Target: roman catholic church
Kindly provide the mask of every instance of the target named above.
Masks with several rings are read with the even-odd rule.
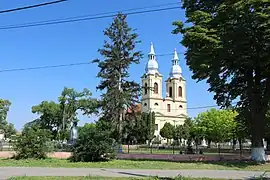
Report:
[[[141,78],[142,86],[145,87],[142,95],[141,104],[141,112],[155,112],[156,117],[155,124],[155,135],[159,135],[160,131],[166,122],[168,122],[175,126],[183,124],[187,115],[186,85],[186,81],[182,74],[182,70],[179,64],[179,59],[176,50],[174,50],[170,72],[166,77],[167,77],[165,81],[166,85],[166,97],[163,97],[163,75],[159,71],[159,67],[155,52],[153,43],[151,43],[150,53],[148,55],[148,61],[146,65],[145,72]]]

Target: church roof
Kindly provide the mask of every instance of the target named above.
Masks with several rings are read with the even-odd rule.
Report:
[[[142,105],[141,104],[138,104],[134,105],[131,107],[127,109],[127,113],[132,113],[133,112],[137,113],[141,112],[142,108]]]

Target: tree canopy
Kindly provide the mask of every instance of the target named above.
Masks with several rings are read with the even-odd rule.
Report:
[[[87,122],[84,126],[79,128],[79,136],[75,143],[72,151],[73,153],[71,160],[76,162],[80,161],[84,162],[95,161],[107,160],[109,158],[113,158],[114,156],[113,141],[110,137],[108,133],[108,131],[101,131],[96,124],[87,124]]]
[[[173,139],[174,135],[174,126],[168,122],[166,122],[163,127],[160,131],[160,135],[168,140]]]
[[[0,99],[0,129],[2,129],[3,130],[5,134],[5,138],[9,138],[10,136],[15,134],[16,133],[16,129],[15,129],[13,124],[12,123],[8,123],[7,118],[7,114],[11,105],[11,102],[7,100]]]
[[[52,151],[54,147],[50,143],[51,134],[50,134],[49,130],[45,129],[43,129],[39,126],[38,125],[34,125],[30,127],[25,127],[22,132],[22,134],[17,136],[16,139],[13,144],[14,145],[14,149],[16,152],[16,158],[19,159],[26,159],[30,158],[37,159],[44,159],[47,157],[47,153]]]
[[[232,139],[234,134],[233,133],[235,129],[237,124],[236,123],[235,118],[237,115],[237,113],[232,111],[233,110],[221,110],[211,109],[211,110],[204,112],[200,113],[195,119],[195,126],[198,132],[202,135],[207,139],[212,141],[216,143],[226,142],[231,140]]]
[[[199,81],[206,80],[210,85],[209,91],[216,93],[214,97],[218,104],[227,107],[231,106],[233,100],[239,100],[238,105],[246,109],[246,116],[251,125],[252,155],[252,159],[258,161],[265,160],[264,154],[262,154],[265,119],[267,109],[270,99],[270,38],[270,2],[261,0],[213,1],[204,1],[182,0],[183,4],[182,8],[186,10],[186,22],[174,22],[176,29],[172,32],[175,34],[181,33],[183,36],[182,44],[188,49],[185,54],[188,66],[193,72],[193,78]],[[258,152],[262,153],[259,156]]]
[[[79,111],[86,115],[90,115],[98,112],[97,105],[98,107],[98,100],[90,96],[92,95],[89,90],[85,89],[81,92],[78,92],[71,88],[67,88],[65,87],[62,92],[60,97],[58,98],[59,104],[53,101],[47,102],[49,101],[44,101],[40,104],[32,107],[32,112],[41,116],[37,119],[25,125],[26,126],[39,125],[41,128],[49,130],[52,134],[52,139],[62,139],[62,140],[67,138],[70,132],[68,132],[72,122],[77,122],[79,121],[77,116]]]

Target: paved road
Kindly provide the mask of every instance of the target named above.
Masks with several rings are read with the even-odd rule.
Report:
[[[0,180],[6,179],[13,176],[92,176],[115,177],[145,177],[149,176],[170,177],[174,177],[178,175],[196,177],[220,178],[227,179],[248,179],[253,177],[262,175],[265,172],[247,171],[221,170],[146,170],[124,169],[113,169],[91,168],[39,168],[35,167],[31,168],[21,167],[4,167],[0,169]],[[270,178],[270,172],[266,175]]]

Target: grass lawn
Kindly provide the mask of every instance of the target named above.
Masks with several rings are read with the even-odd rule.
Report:
[[[19,177],[9,178],[9,180],[219,180],[217,179],[199,178],[187,178],[183,177],[177,178],[150,178],[152,177],[146,178],[123,178],[115,177],[117,178],[101,177],[89,177],[91,176],[85,177],[29,177],[23,176],[25,177]]]
[[[53,159],[37,160],[24,160],[4,159],[0,159],[0,166],[3,167],[54,167],[59,168],[57,167],[74,168],[104,168],[127,169],[205,169],[224,170],[228,169],[235,170],[243,170],[266,171],[270,171],[270,163],[264,164],[256,164],[251,162],[227,163],[225,162],[207,163],[200,162],[196,163],[183,163],[177,162],[155,161],[143,161],[121,160],[116,160],[105,162],[96,162],[86,163],[82,162],[76,163],[69,162],[68,160]]]

